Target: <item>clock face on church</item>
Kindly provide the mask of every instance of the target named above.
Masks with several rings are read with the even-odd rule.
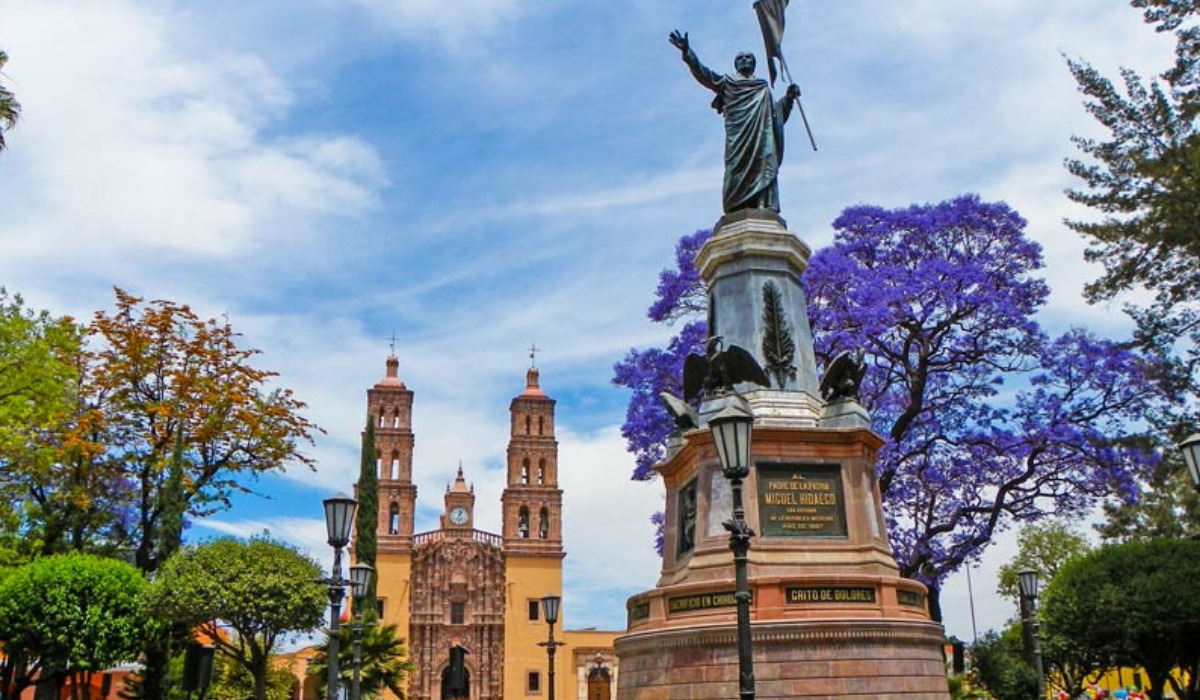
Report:
[[[468,511],[464,508],[462,506],[453,508],[450,512],[450,521],[456,525],[462,525],[466,524],[469,518]]]

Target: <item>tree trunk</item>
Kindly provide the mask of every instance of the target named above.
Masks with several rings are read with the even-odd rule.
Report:
[[[1146,667],[1145,670],[1147,678],[1150,687],[1145,691],[1149,700],[1162,700],[1167,682],[1168,671]]]
[[[943,612],[940,603],[940,595],[941,591],[940,584],[927,584],[928,590],[928,600],[929,612],[932,620],[939,623],[943,623]]]
[[[140,700],[166,700],[167,694],[167,676],[170,657],[167,634],[161,631],[148,636],[143,651],[144,666],[140,690]]]
[[[253,674],[254,680],[254,696],[255,700],[267,700],[267,678],[269,663],[265,658],[261,663],[256,662]]]

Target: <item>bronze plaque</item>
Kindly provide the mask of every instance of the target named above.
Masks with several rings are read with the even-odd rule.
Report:
[[[788,587],[786,591],[788,604],[835,604],[876,603],[876,589],[872,587],[825,587]]]
[[[736,606],[734,591],[723,591],[714,593],[668,598],[668,614],[673,614]]]
[[[787,465],[758,463],[757,476],[759,503],[759,520],[763,536],[830,538],[843,538],[847,536],[847,528],[840,466],[835,464],[813,465]]]
[[[628,616],[629,622],[633,622],[646,619],[650,616],[650,606],[649,602],[641,602],[628,607]]]
[[[898,603],[901,605],[921,608],[925,608],[925,596],[919,593],[907,590],[899,589],[897,592]]]

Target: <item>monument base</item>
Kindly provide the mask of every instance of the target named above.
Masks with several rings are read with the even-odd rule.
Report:
[[[785,621],[753,625],[752,630],[756,699],[799,698],[806,700],[879,700],[884,697],[911,700],[947,700],[948,689],[942,649],[943,635],[940,625],[925,621],[869,620],[843,619],[839,620]],[[738,687],[738,662],[735,624],[649,631],[618,638],[615,651],[621,660],[621,675],[616,700],[710,700],[736,698]]]

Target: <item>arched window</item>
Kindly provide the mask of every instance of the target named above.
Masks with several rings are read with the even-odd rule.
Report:
[[[526,506],[522,506],[519,510],[518,523],[518,536],[521,538],[528,538],[530,533],[529,520],[529,511]]]
[[[539,415],[538,422],[538,435],[544,435],[544,417]]]
[[[399,533],[400,517],[398,504],[394,501],[389,504],[389,520],[388,533],[394,535]]]
[[[393,451],[391,455],[390,470],[390,479],[398,479],[400,475],[400,464],[398,451]]]
[[[392,419],[392,428],[400,428],[400,417],[398,409],[394,409]]]
[[[377,472],[377,476],[381,478],[383,477],[382,462],[382,454],[380,450],[376,450],[376,458]]]
[[[539,460],[537,475],[537,485],[545,485],[545,478],[546,462],[544,458]]]
[[[528,458],[524,458],[522,463],[521,474],[521,484],[529,484],[530,470],[530,461]]]
[[[525,434],[530,436],[531,432],[531,416],[526,415],[525,418]]]
[[[385,427],[385,416],[383,410],[381,409],[378,419],[378,427]]]
[[[547,508],[543,507],[540,511],[539,516],[539,539],[547,539],[549,532],[549,513]]]

